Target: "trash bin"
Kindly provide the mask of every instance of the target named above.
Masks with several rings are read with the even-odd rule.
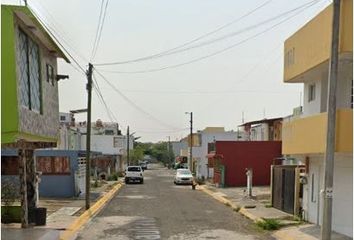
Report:
[[[36,208],[35,211],[35,221],[36,225],[41,226],[46,225],[47,208]]]

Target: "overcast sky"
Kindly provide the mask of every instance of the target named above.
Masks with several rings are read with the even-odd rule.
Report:
[[[101,0],[66,1],[48,0],[43,1],[29,0],[28,3],[46,23],[53,29],[56,36],[85,70],[90,60],[95,66],[95,76],[102,95],[108,107],[113,113],[114,117],[110,117],[95,92],[93,92],[92,120],[100,119],[106,121],[117,119],[124,133],[128,124],[132,132],[136,132],[135,136],[141,136],[141,141],[165,141],[169,135],[173,141],[188,134],[189,116],[185,112],[194,111],[194,130],[201,130],[208,126],[223,126],[228,130],[237,130],[237,126],[242,123],[242,111],[246,121],[291,115],[293,108],[300,105],[301,84],[283,84],[283,42],[331,2],[326,0],[318,1],[313,5],[277,18],[280,14],[287,12],[312,1],[310,0],[256,0],[248,1],[226,0],[125,0],[109,0],[101,36],[95,57],[91,59],[100,12]],[[65,112],[75,109],[87,108],[86,77],[64,61],[59,61],[59,74],[70,74],[70,80],[59,81],[60,111]],[[131,60],[159,53],[174,48],[213,31],[232,22],[228,26],[186,46],[186,50],[156,59],[126,64],[107,66],[99,66],[95,64]],[[108,81],[126,97],[120,95],[98,75],[97,71],[104,75]],[[179,65],[183,63],[190,63],[181,66],[153,72],[143,71]],[[78,121],[85,121],[86,114],[75,116]],[[21,1],[2,1],[2,3],[19,4]],[[236,20],[257,8],[257,10],[238,21]],[[121,72],[143,72],[141,73],[111,73],[112,71]],[[220,53],[210,57],[216,52]]]

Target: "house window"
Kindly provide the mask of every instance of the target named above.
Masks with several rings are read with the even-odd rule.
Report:
[[[17,55],[18,55],[17,59],[18,63],[20,91],[20,101],[21,105],[33,111],[37,112],[41,112],[41,101],[40,72],[39,47],[30,37],[19,28],[18,34]]]
[[[105,130],[105,133],[103,134],[108,135],[114,135],[114,130]]]
[[[60,116],[60,121],[66,121],[66,117],[64,116]]]
[[[311,84],[312,85],[309,85],[308,99],[309,103],[310,101],[314,101],[316,96],[316,88],[315,84]]]
[[[294,64],[295,62],[295,48],[293,48],[289,50],[285,53],[285,60],[284,58],[285,67],[287,67]]]
[[[38,171],[42,172],[43,175],[65,175],[70,174],[70,161],[68,157],[54,157],[56,156],[42,157],[42,156],[36,158],[37,168]]]
[[[47,77],[47,82],[52,84],[54,86],[55,81],[54,80],[54,68],[49,64],[46,65]]]

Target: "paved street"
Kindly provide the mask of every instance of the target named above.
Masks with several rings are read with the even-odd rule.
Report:
[[[145,178],[145,184],[131,184],[124,186],[116,197],[90,222],[85,227],[79,234],[78,239],[175,239],[242,239],[246,240],[259,239],[272,239],[268,234],[257,229],[252,222],[206,195],[202,192],[198,191],[193,191],[190,186],[174,186],[173,181],[174,171],[161,168],[156,165],[152,169],[146,170],[144,174]]]

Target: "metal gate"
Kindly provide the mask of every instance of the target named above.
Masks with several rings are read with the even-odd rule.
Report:
[[[273,175],[272,188],[272,203],[273,207],[281,210],[290,214],[294,214],[295,188],[295,172],[296,166],[284,166],[280,165],[278,166],[273,166],[273,170],[272,175]]]

